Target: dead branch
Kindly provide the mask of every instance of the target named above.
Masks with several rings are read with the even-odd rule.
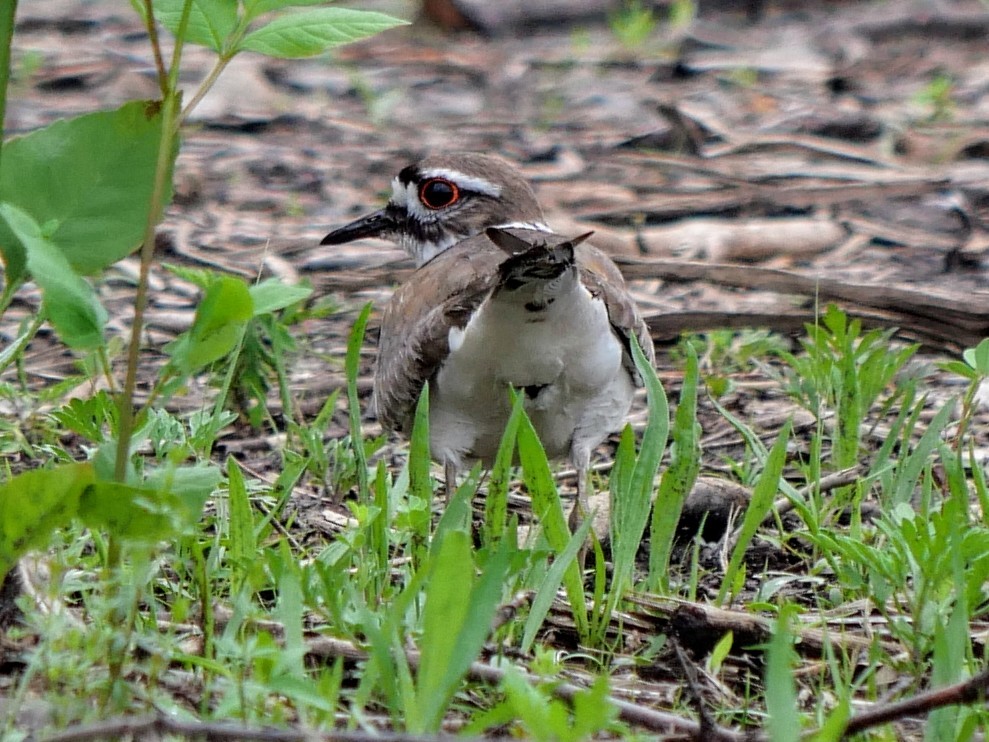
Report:
[[[985,699],[986,691],[989,686],[989,670],[985,670],[964,681],[951,685],[923,692],[912,697],[888,704],[876,704],[871,708],[852,717],[845,730],[846,736],[914,715],[925,714],[942,707],[970,703]]]
[[[171,718],[160,713],[155,715],[132,717],[123,717],[87,724],[76,725],[45,738],[45,742],[89,742],[93,740],[130,738],[139,739],[157,739],[162,735],[173,735],[186,739],[208,739],[214,742],[238,742],[244,740],[255,742],[314,742],[322,740],[328,742],[434,742],[451,738],[445,735],[419,735],[380,731],[369,732],[348,730],[336,730],[322,733],[311,730],[297,729],[264,729],[226,722],[208,721],[185,721]],[[32,735],[28,740],[36,739]]]

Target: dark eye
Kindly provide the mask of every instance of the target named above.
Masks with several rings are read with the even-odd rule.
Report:
[[[421,185],[419,195],[421,203],[429,209],[441,209],[452,205],[459,199],[460,195],[458,187],[450,181],[442,178],[433,178],[426,181]]]

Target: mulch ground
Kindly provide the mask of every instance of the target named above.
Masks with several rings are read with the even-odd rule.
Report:
[[[552,227],[569,235],[595,229],[595,241],[621,262],[660,345],[657,366],[673,399],[681,376],[668,351],[682,331],[763,326],[793,337],[825,302],[835,301],[868,326],[899,327],[901,339],[921,342],[920,369],[989,335],[989,286],[984,268],[989,234],[989,13],[978,0],[884,2],[766,3],[759,16],[704,6],[689,27],[660,23],[651,39],[633,50],[621,45],[604,16],[455,33],[424,21],[336,51],[332,58],[285,62],[247,54],[236,59],[192,118],[177,166],[175,199],[159,232],[160,262],[313,282],[319,295],[339,301],[339,312],[296,328],[301,351],[291,364],[292,392],[307,417],[343,382],[343,349],[353,318],[367,300],[380,307],[411,266],[401,251],[380,242],[321,248],[318,241],[328,230],[384,203],[392,176],[409,161],[429,151],[456,149],[498,152],[518,163],[532,181]],[[20,2],[14,53],[16,76],[7,110],[7,135],[31,130],[52,120],[155,95],[152,60],[138,20],[123,0]],[[160,347],[189,325],[199,296],[195,288],[157,265],[147,336],[148,380],[160,359]],[[733,373],[734,390],[720,403],[769,437],[791,413],[806,422],[766,373]],[[217,453],[234,453],[257,476],[271,476],[279,460],[279,438],[238,423],[224,432]],[[31,386],[49,386],[75,373],[74,359],[44,332],[30,347],[23,373]],[[745,447],[720,415],[702,403],[706,474],[721,472]],[[130,257],[110,270],[99,286],[116,332],[129,326],[137,261]],[[301,494],[299,528],[332,533],[338,513],[315,484]],[[0,338],[14,338],[21,318],[38,310],[38,294],[28,285],[0,323]],[[208,72],[212,59],[205,50],[189,49],[185,78],[190,88]],[[177,409],[199,408],[210,389],[194,388],[170,404]],[[931,407],[961,388],[945,376],[930,400]],[[989,429],[985,414],[973,431],[984,453]],[[407,18],[410,3],[373,4]],[[373,334],[365,351],[367,373],[374,355]],[[708,359],[706,373],[718,373],[717,359]],[[385,453],[401,456],[399,443]]]

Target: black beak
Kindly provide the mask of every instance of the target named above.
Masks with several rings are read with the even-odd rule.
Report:
[[[398,225],[394,217],[388,213],[388,209],[382,209],[354,221],[329,233],[321,241],[320,245],[337,245],[368,237],[379,237],[396,229]]]

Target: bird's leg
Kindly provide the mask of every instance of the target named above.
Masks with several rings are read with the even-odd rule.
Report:
[[[589,517],[589,474],[590,452],[572,452],[571,459],[577,470],[577,495],[569,516],[568,522],[571,533],[575,532],[581,525],[584,519]],[[579,570],[583,571],[586,562],[588,543],[586,538],[577,555],[576,559]]]
[[[456,481],[457,473],[457,465],[452,461],[448,459],[444,462],[445,488],[445,501],[448,505],[456,491],[457,485]]]
[[[571,533],[577,529],[588,514],[589,494],[589,477],[590,451],[586,452],[574,452],[571,457],[577,471],[577,496],[569,516],[568,522]]]

